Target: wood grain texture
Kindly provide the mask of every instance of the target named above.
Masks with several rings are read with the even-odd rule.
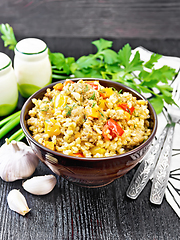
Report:
[[[179,233],[179,225],[180,221],[165,200],[160,207],[152,206],[149,201],[150,182],[140,197],[135,201],[129,200],[125,195],[126,190],[134,170],[108,186],[97,189],[87,189],[73,185],[62,178],[58,176],[58,183],[54,190],[49,194],[45,196],[35,196],[27,193],[21,188],[22,181],[18,181],[13,183],[6,183],[0,180],[0,194],[1,198],[0,217],[1,222],[0,233],[0,239],[5,240],[14,239],[18,240],[39,239],[53,240],[60,239],[79,239],[88,240],[101,239],[110,240],[125,239],[129,240],[166,239],[178,239]],[[31,210],[24,218],[8,208],[6,198],[9,191],[14,188],[20,189],[26,198]],[[34,175],[39,175],[48,174],[49,170],[40,163]]]
[[[104,0],[41,0],[37,1],[33,0],[17,0],[13,1],[9,0],[0,0],[0,23],[9,23],[14,29],[17,35],[32,36],[40,37],[44,36],[59,37],[79,37],[83,38],[90,37],[108,37],[121,38],[125,37],[132,38],[154,38],[158,39],[167,38],[171,38],[180,39],[180,29],[179,25],[180,19],[180,2],[177,0],[167,0],[163,1],[159,0],[144,1],[138,0],[110,0],[112,1]]]

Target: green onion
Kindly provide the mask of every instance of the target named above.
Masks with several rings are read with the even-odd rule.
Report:
[[[8,139],[10,143],[12,140],[16,140],[17,136],[18,138],[20,134],[21,135],[23,132],[23,130],[21,128],[17,131]]]
[[[6,123],[12,119],[20,115],[21,111],[19,111],[7,117],[0,121],[0,127],[1,127]]]
[[[16,126],[19,124],[20,120],[20,116],[21,115],[17,116],[11,120],[6,123],[0,130],[0,139],[4,136]]]
[[[23,132],[15,139],[13,139],[17,141],[17,142],[21,140],[25,137],[25,134]]]

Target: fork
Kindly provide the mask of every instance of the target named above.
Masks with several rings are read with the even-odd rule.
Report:
[[[161,133],[157,140],[154,140],[152,145],[149,150],[147,154],[142,161],[139,166],[133,177],[133,178],[127,190],[126,194],[129,198],[134,199],[136,199],[142,191],[146,185],[150,178],[156,166],[162,147],[164,142],[167,135],[168,127],[168,123]]]
[[[171,129],[171,125],[172,124],[168,123],[163,130],[158,138],[152,145],[146,156],[145,156],[143,160],[140,164],[128,188],[126,194],[129,198],[134,199],[136,199],[142,191],[146,185],[150,178],[155,168],[161,152],[163,144],[164,144],[166,137],[169,132],[170,127]],[[179,93],[178,87],[179,83],[178,79],[176,77],[177,82],[174,87],[173,92],[173,99],[176,101],[178,99]],[[154,197],[151,197],[152,202],[156,203],[155,202]],[[155,194],[155,192],[153,193],[151,194]],[[179,114],[180,116],[180,111]]]
[[[167,132],[167,136],[165,140],[164,145],[162,150],[156,167],[154,173],[151,190],[150,197],[150,201],[154,204],[158,204],[159,206],[162,202],[164,195],[168,182],[170,171],[170,166],[172,154],[172,149],[174,133],[175,126],[178,121],[179,121],[180,117],[180,108],[177,107],[173,105],[167,105],[166,110],[167,108],[167,113],[171,122],[170,123],[167,127],[168,128]],[[173,91],[172,95],[174,100],[177,105],[179,105],[180,101],[180,79],[175,79],[178,80],[174,82]]]

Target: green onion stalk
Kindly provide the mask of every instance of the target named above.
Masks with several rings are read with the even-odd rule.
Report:
[[[1,139],[9,132],[20,123],[20,115],[21,111],[19,111],[5,118],[0,121],[0,139]],[[10,137],[8,140],[10,143],[13,140],[19,141],[23,139],[25,136],[22,129],[21,128],[18,130],[12,135]]]

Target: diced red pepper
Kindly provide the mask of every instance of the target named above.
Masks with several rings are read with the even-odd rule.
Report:
[[[111,128],[112,132],[116,134],[117,136],[121,136],[124,132],[120,125],[114,120],[113,119],[109,119],[107,122],[107,124],[110,130]]]
[[[122,109],[126,111],[130,114],[132,115],[133,111],[134,113],[135,108],[132,106],[130,109],[127,104],[128,103],[120,103],[116,106],[123,108]]]
[[[86,83],[90,85],[93,89],[98,90],[98,84],[96,82],[92,81],[86,81]]]
[[[102,130],[102,134],[103,136],[106,140],[110,140],[110,137],[109,139],[108,134],[110,134],[109,128],[107,124],[105,124]]]
[[[121,136],[124,132],[123,130],[117,122],[112,119],[109,119],[105,125],[104,126],[102,130],[102,134],[105,139],[108,140],[114,139],[117,136]],[[108,136],[108,134],[111,135],[112,138],[110,139]]]

